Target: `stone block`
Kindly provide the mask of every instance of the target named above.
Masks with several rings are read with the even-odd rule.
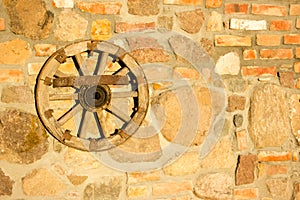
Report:
[[[174,77],[179,78],[193,80],[195,80],[199,79],[200,75],[198,71],[197,70],[193,68],[179,67],[175,67],[174,70]]]
[[[288,172],[288,167],[284,165],[266,165],[265,169],[267,177],[268,176],[282,175],[286,175]]]
[[[269,75],[276,76],[277,74],[277,70],[275,66],[266,67],[254,66],[243,66],[241,72],[243,77],[244,76],[260,76]]]
[[[215,35],[215,45],[218,46],[251,46],[251,36],[244,36],[226,35]]]
[[[259,194],[259,189],[257,188],[245,188],[241,189],[234,189],[234,199],[254,199],[258,198]]]
[[[196,5],[200,6],[203,5],[203,0],[164,0],[164,4],[177,5]]]
[[[260,151],[258,154],[258,161],[261,162],[274,162],[287,161],[291,161],[292,159],[292,152],[288,151],[277,152],[273,151]]]
[[[4,31],[6,29],[5,20],[4,18],[0,18],[0,31]]]
[[[106,40],[110,39],[112,35],[111,26],[111,22],[109,20],[105,19],[101,20],[96,20],[92,22],[91,34],[91,38],[94,40]]]
[[[300,118],[300,95],[296,94],[292,94],[289,101],[290,109],[290,116],[292,131],[295,138],[299,145],[300,145],[300,122],[299,124]],[[300,81],[298,79],[298,85]]]
[[[240,151],[249,150],[249,145],[248,132],[247,134],[246,130],[243,130],[236,132],[236,135],[238,148]]]
[[[14,83],[23,82],[24,80],[24,75],[23,71],[22,71],[18,69],[0,69],[0,82],[9,82]]]
[[[257,59],[257,51],[253,49],[247,49],[249,50],[244,50],[243,52],[243,56],[244,60],[253,60]]]
[[[172,30],[173,26],[173,16],[159,16],[158,19],[158,28],[161,30],[168,30],[166,31]]]
[[[34,47],[36,54],[34,55],[39,56],[43,56],[47,57],[51,55],[55,52],[56,52],[56,45],[54,44],[37,44],[35,45],[34,46]]]
[[[262,34],[257,34],[256,39],[256,41],[257,45],[262,46],[279,46],[281,43],[281,37],[282,39],[281,35]]]
[[[228,97],[228,105],[226,111],[229,112],[233,112],[239,110],[244,110],[245,108],[246,102],[246,98],[242,96],[234,95],[232,95]]]
[[[232,3],[228,3],[226,4],[225,5],[225,14],[248,14],[248,4],[242,4]]]
[[[286,6],[282,6],[267,4],[252,4],[252,9],[251,13],[257,15],[277,16],[286,16],[287,14],[287,8]]]
[[[151,182],[158,181],[160,178],[160,172],[158,171],[152,171],[148,172],[131,172],[127,174],[127,183],[130,184],[143,183],[147,182]]]
[[[191,181],[179,181],[177,182],[163,182],[154,184],[152,188],[152,195],[154,196],[171,195],[172,195],[183,192],[192,191],[193,188],[192,185]]]
[[[19,65],[24,65],[24,64],[26,61],[31,55],[31,51],[30,44],[25,41],[21,39],[16,39],[2,43],[0,43],[0,50],[1,48],[0,55],[0,64]]]
[[[156,27],[155,22],[144,22],[136,23],[120,22],[116,22],[115,27],[115,32],[118,33],[134,32],[149,31],[153,31],[155,28]]]
[[[290,197],[288,190],[288,180],[285,178],[279,178],[277,179],[270,179],[266,180],[266,184],[268,192],[270,193],[273,198],[278,199],[282,198],[285,199],[289,199]]]
[[[127,1],[128,9],[128,13],[134,15],[145,16],[156,15],[159,13],[160,9],[160,0],[151,0],[153,1],[145,0],[129,0]]]
[[[263,59],[292,59],[294,57],[293,50],[294,49],[261,49],[260,52],[260,58]]]
[[[86,2],[80,1],[76,3],[76,7],[80,9],[81,11],[90,13],[94,14],[109,15],[116,15],[120,14],[120,12],[122,5],[120,2]]]
[[[284,87],[293,88],[295,87],[294,78],[294,72],[279,72],[278,74],[280,81],[281,85]]]
[[[34,102],[34,98],[32,90],[27,86],[7,86],[2,89],[1,101],[5,103],[14,103],[29,104],[33,104]]]
[[[284,44],[300,44],[300,34],[285,34],[284,37]]]
[[[52,0],[52,6],[56,8],[73,8],[74,6],[74,0]]]
[[[146,198],[149,192],[149,190],[147,186],[143,185],[138,185],[140,186],[128,186],[127,191],[127,197],[130,198],[136,198],[140,197],[139,198],[143,197]]]
[[[250,20],[242,19],[232,18],[230,21],[230,29],[237,30],[247,30],[252,31],[265,30],[267,29],[267,25],[266,20]]]
[[[292,25],[292,21],[288,20],[272,20],[270,26],[270,30],[273,31],[286,31],[291,30]]]
[[[240,155],[238,159],[238,163],[236,173],[236,185],[241,185],[253,183],[255,178],[255,169],[257,158],[257,156],[255,155]]]
[[[217,8],[222,6],[222,0],[206,0],[206,8]]]
[[[296,58],[300,58],[300,47],[297,47],[296,50]]]
[[[73,175],[68,175],[67,177],[72,184],[76,186],[79,185],[83,184],[86,180],[87,180],[88,176],[81,176],[75,175],[71,174]]]
[[[290,7],[290,15],[295,16],[300,16],[300,4],[291,4]]]
[[[300,18],[297,18],[296,24],[296,28],[299,29],[300,29]]]
[[[15,183],[9,176],[5,175],[1,168],[0,169],[0,196],[8,196],[12,195],[13,185]]]
[[[176,13],[177,19],[179,23],[180,28],[188,33],[194,34],[199,32],[205,20],[205,16],[202,10],[201,9],[197,9],[195,10],[179,12]],[[192,19],[194,20],[189,20]]]
[[[224,75],[228,74],[233,75],[238,75],[240,71],[240,59],[238,53],[234,52],[232,52],[225,54],[226,55],[220,57],[217,62],[215,68],[216,73],[221,74],[219,75]]]
[[[207,31],[216,32],[222,31],[223,29],[223,22],[222,15],[219,13],[215,11],[212,11],[210,14],[210,16],[207,23]]]

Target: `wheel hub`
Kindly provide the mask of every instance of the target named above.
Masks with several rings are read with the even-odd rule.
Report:
[[[87,110],[92,112],[100,108],[104,109],[110,102],[111,98],[111,93],[110,88],[106,85],[96,85],[94,86],[83,86],[80,88],[79,97],[79,101],[82,106]]]

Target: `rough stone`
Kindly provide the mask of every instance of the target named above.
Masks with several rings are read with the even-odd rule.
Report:
[[[202,38],[200,42],[200,45],[206,50],[207,54],[211,56],[213,54],[214,50],[214,46],[213,41],[206,38]]]
[[[173,26],[173,16],[159,16],[158,19],[158,28],[161,30],[172,30]]]
[[[184,154],[180,157],[180,158],[169,165],[163,168],[164,173],[171,176],[181,176],[195,174],[199,167],[200,162],[199,159],[199,152],[188,152]]]
[[[201,9],[196,9],[198,10],[186,11],[176,13],[177,18],[179,22],[180,28],[187,32],[192,34],[197,33],[199,32],[204,22],[205,18],[204,14]],[[194,20],[191,20],[192,19]]]
[[[88,184],[84,190],[84,194],[83,199],[86,200],[92,200],[96,199],[107,200],[118,200],[122,189],[122,182],[124,181],[122,177],[114,176],[116,177],[106,176],[104,177],[100,177],[98,182]]]
[[[226,111],[231,112],[233,112],[237,110],[243,110],[245,109],[246,99],[245,97],[236,95],[232,95],[228,97],[228,106],[226,110]]]
[[[241,185],[253,183],[254,181],[255,165],[256,167],[257,156],[255,155],[240,155],[238,159],[238,163],[236,173],[236,185]]]
[[[144,198],[148,195],[149,191],[147,190],[149,190],[147,186],[143,185],[139,186],[128,186],[127,191],[127,195],[129,198],[144,197]]]
[[[36,56],[49,56],[53,54],[56,50],[56,45],[54,44],[38,44],[34,45],[34,48],[36,52]]]
[[[279,76],[280,82],[283,87],[293,88],[295,87],[294,78],[294,72],[279,72]]]
[[[111,22],[109,20],[105,19],[101,20],[97,20],[92,22],[91,34],[91,38],[94,40],[107,40],[112,37],[111,26]]]
[[[185,192],[193,190],[192,189],[192,185],[191,181],[182,181],[172,182],[168,181],[168,182],[157,183],[153,185],[152,190],[153,197],[154,196],[172,195]]]
[[[31,53],[30,45],[26,41],[19,39],[16,39],[2,43],[0,43],[0,50],[1,48],[0,55],[0,64],[10,64],[23,65],[28,58],[30,57]]]
[[[226,138],[221,138],[211,151],[200,163],[200,167],[206,169],[224,169],[226,168],[231,169],[235,167],[237,160],[237,159],[233,152],[232,147],[232,142],[230,139]]]
[[[46,10],[45,3],[41,0],[33,0],[29,1],[25,0],[7,0],[4,1],[10,20],[11,31],[16,34],[24,35],[26,37],[37,40],[38,39],[43,39],[48,38],[51,32],[53,22],[54,18],[54,14],[48,10]]]
[[[27,86],[7,86],[2,89],[1,100],[2,102],[7,103],[19,103],[28,104],[32,104],[34,103],[34,99],[32,90]]]
[[[243,115],[239,114],[235,114],[233,117],[233,122],[236,128],[237,127],[241,127],[243,123]]]
[[[89,2],[80,1],[76,2],[76,5],[81,11],[90,13],[94,14],[107,15],[116,15],[120,14],[121,6],[122,8],[122,3],[118,2],[98,2],[94,1],[90,2]]]
[[[4,18],[0,18],[0,31],[4,31],[6,29],[5,20]]]
[[[67,177],[72,184],[75,185],[80,185],[86,181],[88,177],[89,176],[82,176],[74,175],[71,175],[67,176]]]
[[[0,196],[7,195],[12,195],[12,191],[14,182],[9,176],[5,175],[1,168],[0,169]]]
[[[300,95],[298,94],[293,94],[290,98],[290,117],[291,121],[292,131],[299,145],[300,145],[300,110]]]
[[[11,110],[13,109],[0,112],[0,144],[1,150],[0,159],[6,160],[10,162],[24,164],[28,164],[40,159],[47,152],[48,148],[48,144],[46,131],[40,123],[38,117],[34,115],[17,110]]]
[[[34,170],[29,174],[22,178],[22,188],[24,193],[28,196],[52,196],[57,194],[66,189],[66,184],[64,184],[61,180],[48,170],[43,168],[39,168],[41,169],[36,169]]]
[[[223,27],[222,14],[219,13],[215,11],[212,11],[208,20],[207,25],[207,31],[212,31],[210,32],[218,31],[222,31]]]
[[[54,31],[54,37],[59,41],[71,41],[84,38],[87,29],[88,23],[88,21],[79,15],[72,11],[62,11],[60,15],[58,17],[56,28]]]
[[[227,174],[216,173],[212,174],[202,175],[197,178],[196,183],[194,187],[194,191],[196,196],[202,199],[214,199],[223,200],[232,199],[233,195],[233,193],[232,188],[234,184],[233,182],[234,182],[233,178],[229,175]]]
[[[237,143],[238,149],[242,151],[245,150],[249,150],[249,145],[250,147],[249,142],[248,135],[246,131],[247,130],[242,130],[237,132],[236,133]]]
[[[243,92],[247,90],[245,89],[249,88],[247,86],[247,82],[245,80],[241,79],[235,79],[232,78],[228,79],[224,79],[224,82],[227,89],[228,90],[232,92]]]
[[[216,65],[215,69],[216,73],[217,73],[221,75],[229,74],[232,75],[238,75],[240,70],[240,59],[238,53],[234,52],[230,52],[225,55],[220,57],[217,62]]]
[[[120,22],[116,22],[115,27],[115,32],[117,33],[134,32],[152,31],[155,30],[156,25],[155,22],[144,22],[136,23]]]
[[[134,15],[146,16],[153,15],[157,15],[159,12],[160,0],[154,0],[150,1],[146,0],[128,0],[127,4],[128,6],[128,13]]]
[[[281,87],[271,84],[266,84],[257,87],[252,95],[250,104],[249,119],[249,130],[250,136],[256,148],[271,147],[280,147],[286,142],[289,137],[290,132],[287,130],[290,130],[289,119],[289,114],[288,112],[289,108],[288,101],[286,97],[286,93],[283,91]]]
[[[160,172],[158,171],[149,171],[145,172],[132,172],[127,174],[127,184],[132,184],[148,182],[158,181],[160,178]]]
[[[266,180],[266,185],[269,192],[272,196],[273,197],[277,199],[281,198],[288,199],[289,199],[288,190],[288,180],[285,178],[280,178],[276,179],[270,179]]]

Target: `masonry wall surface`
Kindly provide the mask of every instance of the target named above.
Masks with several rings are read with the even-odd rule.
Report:
[[[47,199],[85,200],[118,199],[145,199],[162,200],[215,199],[300,200],[300,16],[300,0],[243,0],[239,1],[225,0],[94,0],[0,0],[0,199],[24,200]],[[61,144],[46,131],[40,122],[35,109],[34,88],[39,70],[50,55],[64,46],[83,39],[104,40],[112,41],[130,53],[144,69],[149,85],[151,110],[155,113],[156,105],[163,106],[164,112],[155,115],[161,124],[160,129],[144,138],[130,141],[120,148],[137,156],[118,158],[118,153],[109,155],[122,164],[118,165],[87,152],[79,151]],[[182,142],[185,147],[184,151],[169,157],[163,153],[166,146]],[[191,97],[196,100],[199,119],[192,116],[194,112],[186,113]],[[67,109],[68,101],[56,102],[56,109],[62,114]],[[213,67],[202,67],[200,54],[214,62]],[[74,66],[67,62],[63,68],[65,73],[74,74]],[[160,156],[165,156],[171,161],[151,166]],[[153,123],[153,115],[148,114],[144,125]],[[224,89],[224,96],[217,90],[213,90],[211,85]],[[186,88],[176,88],[176,83],[186,83]],[[195,127],[195,131],[186,130],[182,127]],[[191,134],[193,139],[183,143]],[[209,134],[214,126],[213,139]],[[146,134],[149,129],[142,129]]]

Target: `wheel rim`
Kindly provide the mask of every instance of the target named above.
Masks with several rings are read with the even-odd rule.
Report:
[[[35,88],[35,95],[36,109],[39,117],[43,124],[50,134],[62,143],[68,146],[87,151],[101,151],[110,149],[126,141],[130,136],[134,134],[146,116],[149,102],[149,95],[147,82],[142,69],[134,59],[121,48],[113,44],[106,42],[85,40],[69,45],[59,50],[49,57],[39,72]],[[73,71],[73,75],[63,68],[66,63],[70,64]],[[60,106],[64,106],[65,102],[70,102],[67,110],[61,111]],[[70,120],[74,122],[75,126],[70,126]],[[114,124],[110,128],[109,124]]]

